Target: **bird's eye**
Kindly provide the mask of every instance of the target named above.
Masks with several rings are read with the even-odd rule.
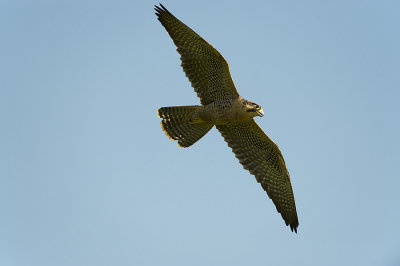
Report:
[[[255,106],[256,109],[260,109],[260,106],[258,105]]]

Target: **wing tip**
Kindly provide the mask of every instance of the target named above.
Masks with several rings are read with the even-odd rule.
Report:
[[[289,221],[282,216],[282,217],[284,220],[287,226],[289,226],[292,232],[294,231],[297,235],[297,229],[299,225],[298,219],[296,214],[295,220],[294,218],[292,221]]]
[[[292,232],[294,231],[297,235],[298,221],[297,223],[291,224],[290,223],[290,228]]]
[[[160,2],[159,5],[160,6],[154,5],[154,10],[157,12],[155,13],[159,18],[162,14],[166,13],[172,15],[168,10],[168,9],[165,8],[165,6],[163,6]]]

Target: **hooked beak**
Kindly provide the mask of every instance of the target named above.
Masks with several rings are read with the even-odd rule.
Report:
[[[256,111],[259,116],[262,117],[264,116],[264,113],[261,107],[260,109]]]

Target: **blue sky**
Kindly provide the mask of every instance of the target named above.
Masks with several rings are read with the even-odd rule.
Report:
[[[240,95],[263,106],[265,116],[255,120],[280,147],[291,175],[300,223],[297,235],[291,232],[253,176],[243,169],[215,128],[190,149],[181,149],[163,134],[155,110],[162,106],[199,104],[199,100],[181,70],[179,57],[172,42],[154,14],[152,1],[11,1],[0,2],[0,71],[0,266],[47,265],[311,265],[400,265],[399,189],[400,81],[400,4],[396,1],[170,1],[162,2],[169,10],[219,50],[228,62],[233,79]]]

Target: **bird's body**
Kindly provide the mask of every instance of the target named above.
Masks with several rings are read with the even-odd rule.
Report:
[[[162,118],[161,127],[168,137],[178,142],[179,147],[189,147],[202,137],[215,125],[242,165],[253,174],[275,204],[276,208],[292,231],[297,232],[298,222],[296,208],[289,175],[283,157],[277,146],[262,130],[255,122],[253,118],[264,114],[260,106],[244,99],[239,95],[230,76],[228,64],[219,52],[198,35],[169,12],[165,7],[160,4],[161,8],[156,6],[158,19],[166,29],[177,47],[177,51],[181,54],[182,67],[197,94],[202,105],[165,107],[158,109],[158,116]]]
[[[238,122],[249,121],[253,116],[254,118],[254,113],[247,112],[241,97],[237,97],[239,98],[221,101],[217,101],[203,106],[199,106],[199,107],[195,114],[190,118],[190,123],[209,123],[215,125],[222,125],[233,122]]]

